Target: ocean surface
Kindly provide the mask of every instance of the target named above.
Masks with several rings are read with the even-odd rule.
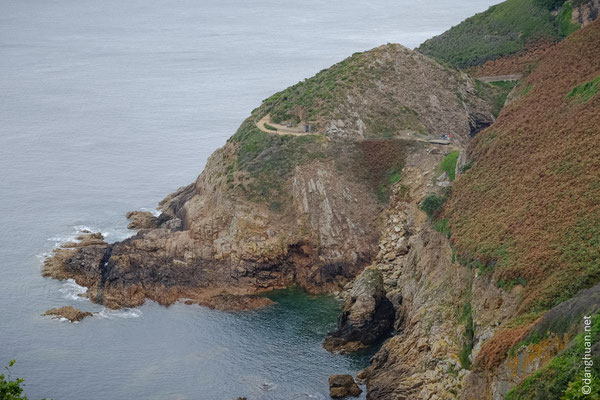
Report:
[[[393,41],[412,47],[496,2],[492,0],[345,1],[235,0],[0,0],[0,367],[16,358],[13,376],[23,377],[29,399],[187,399],[226,400],[245,395],[249,399],[328,399],[327,377],[335,373],[355,373],[367,364],[367,354],[350,357],[328,354],[320,344],[326,332],[334,327],[340,304],[330,296],[310,296],[296,289],[272,294],[278,304],[260,311],[229,313],[178,304],[166,308],[151,302],[137,309],[110,311],[77,296],[86,290],[73,283],[41,278],[40,271],[44,256],[85,228],[102,232],[110,242],[128,237],[124,213],[134,209],[152,209],[166,194],[195,180],[210,154],[233,134],[243,119],[266,97],[354,53]],[[40,316],[45,310],[66,304],[101,313],[76,325]]]

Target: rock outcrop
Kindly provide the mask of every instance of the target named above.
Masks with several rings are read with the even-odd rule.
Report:
[[[395,316],[394,307],[391,302],[386,296],[384,288],[383,275],[379,270],[373,267],[368,267],[356,278],[347,294],[343,313],[339,318],[337,330],[328,334],[323,344],[327,350],[343,353],[352,352],[366,347],[375,343],[387,335],[393,327]]]
[[[84,312],[71,306],[65,306],[58,308],[53,308],[47,311],[42,315],[46,316],[50,316],[57,319],[63,318],[68,320],[73,323],[74,322],[78,322],[87,317],[94,314],[90,312]]]
[[[127,228],[136,230],[145,229],[155,229],[159,227],[161,223],[158,218],[154,216],[151,212],[143,211],[131,211],[126,214],[126,218],[130,221]]]
[[[452,130],[458,144],[468,141],[475,120],[493,121],[492,108],[493,87],[478,88],[467,75],[441,66],[426,57],[397,45],[387,45],[353,57],[331,68],[331,77],[336,83],[335,98],[327,94],[299,99],[298,93],[288,96],[278,94],[254,111],[231,139],[208,159],[205,169],[194,183],[178,190],[160,202],[158,217],[146,212],[129,212],[130,228],[138,230],[136,235],[124,241],[110,244],[101,239],[83,240],[57,250],[45,264],[43,275],[59,279],[73,278],[78,284],[88,287],[87,296],[111,308],[139,306],[148,298],[167,305],[179,299],[220,308],[256,307],[268,302],[254,296],[262,292],[295,284],[315,293],[338,291],[371,263],[376,254],[380,220],[393,180],[400,175],[406,156],[427,146],[419,136]],[[285,136],[261,131],[255,124],[265,114],[294,109],[300,99],[307,118],[326,103],[334,108],[316,119],[317,135]],[[303,82],[303,87],[321,93],[322,79],[322,74]],[[349,74],[357,78],[342,79]]]
[[[521,95],[503,110],[494,126],[479,135],[461,162],[472,167],[456,179],[441,213],[432,222],[418,207],[427,192],[442,191],[435,187],[436,177],[423,163],[425,159],[407,159],[402,178],[395,186],[379,242],[380,250],[373,264],[384,274],[384,287],[389,298],[398,292],[403,300],[396,307],[395,333],[372,359],[370,366],[357,375],[367,384],[367,399],[459,399],[498,400],[506,398],[572,398],[580,383],[579,368],[563,367],[580,364],[582,339],[573,340],[584,327],[584,316],[599,321],[598,287],[584,288],[598,284],[599,196],[598,175],[598,148],[592,144],[598,136],[599,97],[597,89],[600,22],[596,21],[549,50],[539,66],[517,87]],[[600,336],[592,329],[588,347],[598,349]],[[596,366],[599,354],[591,351]]]
[[[354,397],[358,396],[363,392],[360,388],[356,383],[351,375],[333,375],[329,377],[330,395],[333,398],[337,398]]]
[[[600,0],[585,0],[581,1],[578,1],[576,5],[573,7],[572,16],[572,22],[579,24],[583,27],[587,26],[597,19],[600,12]]]

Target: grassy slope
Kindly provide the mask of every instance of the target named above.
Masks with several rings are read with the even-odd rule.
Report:
[[[580,290],[600,282],[600,127],[600,96],[595,90],[600,74],[600,20],[556,46],[523,83],[525,95],[505,108],[495,125],[478,135],[473,146],[474,165],[455,184],[444,213],[448,220],[457,254],[463,259],[473,261],[509,288],[514,283],[525,284],[518,317],[508,325],[514,328],[535,318],[551,307],[571,297]],[[484,345],[479,358],[494,357],[507,349],[492,340]]]
[[[507,0],[499,4],[491,7],[486,11],[471,17],[442,34],[426,41],[418,48],[420,52],[460,68],[465,68],[482,64],[487,61],[514,54],[524,49],[528,42],[535,40],[555,41],[573,32],[577,27],[570,23],[572,7],[568,5],[555,18],[551,12],[562,5],[563,0]]]
[[[353,92],[364,93],[367,87],[375,85],[378,80],[392,76],[396,73],[392,62],[387,56],[398,51],[397,45],[385,45],[366,52],[356,53],[331,67],[323,70],[314,76],[273,95],[265,101],[253,114],[260,116],[270,113],[272,120],[277,123],[289,122],[294,125],[307,122],[313,124],[317,130],[323,128],[322,121],[336,119],[344,116],[334,114],[337,106],[347,100],[347,96]],[[404,129],[413,129],[417,131],[423,131],[424,127],[415,111],[405,107],[401,107],[394,110],[386,110],[376,117],[366,121],[369,133],[373,136],[383,137],[392,135],[392,131]]]

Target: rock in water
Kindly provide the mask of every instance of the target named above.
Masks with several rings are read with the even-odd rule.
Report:
[[[343,312],[338,321],[338,327],[336,331],[329,333],[324,341],[323,345],[327,350],[345,353],[361,349],[375,343],[392,329],[395,316],[394,307],[385,294],[382,272],[373,267],[367,267],[359,276],[353,284],[346,299]]]
[[[51,316],[54,318],[65,318],[72,322],[80,322],[83,318],[94,315],[90,312],[85,312],[75,308],[71,306],[65,306],[60,308],[54,308],[47,311],[42,315],[47,316]]]
[[[352,396],[353,397],[359,396],[363,392],[360,388],[356,383],[351,375],[333,375],[329,377],[330,396],[334,398],[340,398]]]
[[[158,228],[159,225],[158,220],[152,213],[143,211],[131,211],[126,214],[126,218],[130,221],[128,225],[128,229],[138,230],[141,229],[153,229]]]

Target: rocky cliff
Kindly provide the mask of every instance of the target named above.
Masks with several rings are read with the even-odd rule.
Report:
[[[572,398],[581,387],[576,361],[582,351],[587,319],[596,327],[590,333],[590,358],[599,356],[600,322],[598,297],[600,225],[600,146],[600,24],[597,20],[544,50],[513,89],[508,103],[496,121],[493,116],[504,104],[502,91],[398,45],[387,45],[352,57],[263,101],[229,141],[212,155],[198,180],[163,199],[159,218],[138,212],[127,215],[138,234],[122,242],[107,244],[100,235],[85,235],[76,243],[66,244],[45,262],[44,275],[59,279],[72,278],[88,288],[89,297],[110,307],[137,306],[148,298],[168,305],[179,299],[225,309],[254,308],[268,303],[259,292],[297,284],[312,292],[342,291],[346,302],[336,330],[325,339],[324,346],[331,351],[349,352],[386,341],[358,378],[368,386],[367,399],[551,399]],[[450,132],[454,139],[448,146],[430,140]],[[546,17],[556,11],[554,2],[543,2]],[[308,125],[311,132],[303,135],[300,128]]]
[[[450,192],[444,193],[437,189],[440,202],[432,211],[422,180],[428,171],[419,165],[411,174],[407,164],[403,178],[395,189],[379,243],[381,249],[373,265],[384,274],[386,296],[402,300],[396,303],[395,334],[385,343],[367,368],[358,376],[367,383],[368,399],[565,399],[582,395],[582,346],[586,320],[597,321],[600,304],[597,300],[600,234],[598,230],[600,157],[596,143],[600,137],[600,22],[595,22],[550,49],[540,63],[515,89],[513,101],[505,107],[495,124],[477,136],[466,154],[465,163]],[[599,354],[596,344],[599,338],[599,326],[589,331],[590,357],[596,366]],[[398,251],[399,231],[410,250]],[[591,398],[599,394],[597,384]],[[591,370],[597,376],[597,366]]]
[[[60,249],[45,264],[44,275],[59,279],[72,278],[87,287],[91,299],[111,307],[138,306],[148,298],[168,305],[181,298],[219,308],[242,308],[260,306],[266,299],[251,296],[262,291],[297,284],[312,292],[328,292],[340,289],[370,263],[377,253],[381,213],[388,201],[391,186],[400,178],[407,157],[428,147],[427,137],[452,132],[457,146],[464,144],[479,130],[493,122],[492,112],[498,92],[493,86],[477,84],[466,75],[439,65],[427,57],[397,45],[386,45],[365,53],[357,54],[325,71],[266,100],[241,126],[235,135],[209,158],[205,169],[194,183],[168,196],[159,204],[162,214],[157,218],[139,213],[130,213],[131,227],[139,230],[135,237],[110,245],[97,236]],[[255,124],[268,114],[275,123],[314,126],[311,134],[287,135],[262,130]]]

